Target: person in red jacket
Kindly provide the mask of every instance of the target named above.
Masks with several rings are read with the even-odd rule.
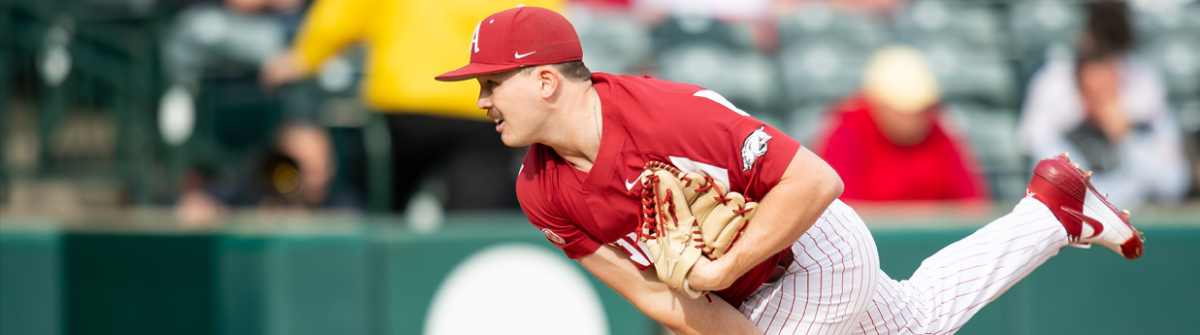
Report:
[[[909,47],[893,46],[879,51],[868,64],[862,90],[835,104],[827,125],[817,138],[816,153],[838,172],[845,185],[841,200],[865,201],[987,200],[988,190],[976,159],[969,150],[969,144],[938,120],[944,109],[938,102],[938,85],[921,55]]]

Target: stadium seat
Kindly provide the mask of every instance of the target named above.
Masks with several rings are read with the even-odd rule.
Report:
[[[1134,13],[1134,21],[1138,35],[1137,53],[1156,66],[1166,83],[1172,101],[1194,100],[1200,97],[1200,3],[1193,3],[1184,7],[1139,7]]]
[[[1140,37],[1151,37],[1166,34],[1177,34],[1184,33],[1195,34],[1200,33],[1200,4],[1193,1],[1189,4],[1169,1],[1137,3],[1132,5],[1135,27]]]
[[[971,3],[934,0],[917,0],[898,9],[895,15],[895,28],[903,40],[910,41],[920,40],[931,37],[961,41],[974,48],[1004,49],[1007,42],[1006,34],[1007,30],[998,7],[985,3]]]
[[[1008,30],[999,5],[985,2],[955,2],[936,0],[917,0],[898,9],[895,15],[895,29],[899,40],[915,46],[926,56],[941,84],[944,101],[961,101],[998,106],[1010,107],[1015,105],[1017,86],[1010,56]]]
[[[755,50],[751,42],[749,26],[745,24],[732,24],[709,18],[683,15],[670,18],[651,30],[654,59],[658,74],[662,79],[687,83],[704,87],[719,93],[736,106],[752,114],[760,116],[771,113],[778,105],[775,64],[769,59]]]
[[[821,102],[816,101],[799,106],[792,110],[788,122],[783,130],[806,146],[821,145],[815,142],[815,137],[819,135],[828,121],[828,117],[832,102]]]
[[[1009,14],[1013,45],[1013,49],[1018,60],[1020,82],[1027,82],[1034,72],[1048,59],[1068,59],[1073,57],[1073,42],[1079,31],[1084,19],[1079,2],[1074,1],[1060,0],[1029,0],[1027,1],[1016,1],[1011,4]]]
[[[887,32],[879,19],[865,14],[839,10],[824,2],[810,2],[803,5],[793,13],[778,20],[778,28],[781,46],[785,47],[805,43],[810,40],[835,39],[856,47],[870,49],[880,46],[884,41],[888,40]]]
[[[843,98],[857,88],[861,80],[862,72],[873,49],[861,47],[853,43],[847,43],[834,39],[821,39],[787,45],[780,51],[779,60],[781,67],[779,71],[783,77],[786,101],[797,106],[819,101],[828,101]]]
[[[1180,100],[1188,98],[1194,98],[1200,95],[1200,34],[1190,36],[1162,36],[1149,41],[1145,41],[1138,52],[1158,68],[1160,74],[1166,82],[1171,100]]]
[[[1172,104],[1172,108],[1175,113],[1176,119],[1183,131],[1189,133],[1194,133],[1192,141],[1200,141],[1200,101],[1200,97],[1194,97],[1194,99],[1177,102]],[[1200,149],[1200,142],[1196,143],[1198,149]]]
[[[654,51],[656,55],[664,51],[673,49],[683,45],[703,42],[721,46],[734,50],[748,50],[752,49],[748,26],[729,24],[709,17],[680,15],[672,17],[656,26],[651,31],[651,37]]]
[[[944,101],[964,101],[996,106],[1011,107],[1016,105],[1018,84],[1011,63],[1001,51],[982,48],[974,48],[960,41],[950,39],[942,40],[928,39],[915,45],[926,56],[941,85],[942,97]]]
[[[705,41],[696,41],[684,44],[679,44],[669,49],[661,51],[657,62],[659,73],[662,79],[687,83],[704,87],[718,92],[735,105],[753,114],[765,112],[773,107],[772,103],[775,99],[774,87],[775,80],[773,64],[766,58],[752,51],[731,50],[721,45]]]
[[[645,25],[629,15],[613,13],[599,13],[588,11],[583,5],[570,12],[570,19],[575,27],[580,38],[584,51],[584,61],[592,71],[596,71],[617,74],[633,74],[637,67],[642,66],[647,62],[651,51],[651,42],[648,29]]]
[[[830,102],[843,98],[855,90],[861,81],[862,72],[871,53],[892,39],[883,21],[866,13],[847,11],[823,2],[809,2],[803,4],[792,13],[778,19],[780,50],[778,55],[779,73],[783,85],[782,100],[788,106],[783,110],[788,110],[788,131],[799,139],[806,140],[814,135],[819,122]]]
[[[964,136],[968,139],[972,147],[972,151],[982,165],[988,180],[993,199],[1003,202],[1015,202],[1021,198],[1027,181],[1027,165],[1017,145],[1017,114],[1015,110],[999,109],[982,105],[965,103],[955,104],[947,103],[946,108],[947,112],[946,119]]]

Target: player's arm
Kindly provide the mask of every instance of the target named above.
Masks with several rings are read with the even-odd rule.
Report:
[[[595,253],[579,258],[579,262],[594,275],[628,300],[643,313],[666,326],[677,334],[762,334],[759,330],[740,312],[715,295],[709,295],[714,300],[686,298],[659,281],[654,267],[640,272],[622,251],[607,245],[602,245]]]
[[[688,278],[690,288],[698,290],[718,290],[727,288],[750,269],[793,244],[809,229],[832,202],[840,196],[843,190],[843,184],[836,172],[824,161],[806,148],[800,147],[777,184],[763,198],[756,210],[755,217],[748,223],[743,235],[723,257],[710,262],[703,258],[696,264]]]
[[[306,15],[301,28],[294,40],[291,48],[273,57],[263,65],[260,81],[268,87],[274,87],[310,75],[329,57],[363,36],[372,1],[368,0],[319,0],[314,3]]]

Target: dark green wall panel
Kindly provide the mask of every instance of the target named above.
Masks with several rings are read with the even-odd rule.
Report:
[[[0,233],[0,334],[45,335],[57,335],[61,333],[61,297],[58,283],[61,279],[60,258],[60,236],[55,230],[25,231]]]
[[[70,233],[0,230],[0,332],[6,334],[206,334],[223,335],[294,334],[420,334],[433,296],[447,274],[465,259],[483,249],[506,243],[517,243],[562,255],[536,230],[511,217],[476,218],[430,234],[419,234],[391,226],[360,225],[350,231],[296,233],[283,230],[251,234],[231,233],[190,235]],[[1091,250],[1065,249],[980,312],[958,334],[1177,334],[1194,332],[1193,320],[1200,312],[1200,234],[1200,226],[1147,226],[1147,254],[1132,262],[1100,246]],[[894,278],[908,278],[925,257],[973,232],[973,228],[890,228],[873,230],[884,271]],[[598,292],[613,334],[653,334],[658,326],[589,274],[586,278]],[[582,274],[587,271],[561,256]]]
[[[213,334],[215,317],[214,288],[214,236],[110,235],[68,234],[64,238],[63,262],[64,333],[70,335],[118,334],[123,335],[155,334],[198,335]]]

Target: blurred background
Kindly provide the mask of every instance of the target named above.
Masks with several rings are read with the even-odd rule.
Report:
[[[491,122],[475,107],[476,83],[446,84],[431,77],[466,63],[471,32],[480,18],[523,2],[462,0],[0,0],[0,334],[460,334],[465,333],[658,334],[664,331],[544,240],[519,211],[512,188],[525,148],[503,148]],[[1146,257],[1128,263],[1102,251],[1066,250],[979,314],[960,334],[1190,333],[1190,318],[1200,313],[1200,146],[1200,2],[1188,0],[1105,2],[1073,0],[548,0],[523,3],[558,10],[572,21],[583,44],[585,64],[593,71],[648,76],[708,87],[754,116],[788,133],[830,162],[847,183],[843,198],[859,210],[876,236],[884,268],[893,278],[906,278],[925,257],[1006,212],[1022,197],[1035,160],[1068,150],[1117,206],[1131,209],[1149,239]]]

